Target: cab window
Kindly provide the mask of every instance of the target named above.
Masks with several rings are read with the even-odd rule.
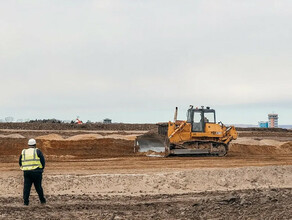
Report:
[[[204,122],[207,123],[215,123],[215,116],[214,112],[205,112],[204,115]]]
[[[192,131],[202,132],[203,131],[203,127],[202,114],[201,112],[194,112],[194,114],[192,126]]]

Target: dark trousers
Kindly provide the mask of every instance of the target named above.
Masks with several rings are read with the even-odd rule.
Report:
[[[31,190],[32,183],[34,183],[34,186],[39,197],[41,203],[45,203],[46,202],[46,198],[45,200],[42,187],[42,172],[29,171],[25,171],[24,174],[24,185],[23,194],[24,204],[28,205],[29,203],[30,190]]]

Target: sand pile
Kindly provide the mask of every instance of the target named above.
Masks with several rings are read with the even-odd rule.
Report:
[[[39,136],[34,139],[38,140],[64,140],[64,139],[61,135],[57,134],[49,134],[47,135]]]
[[[280,146],[286,142],[279,141],[277,140],[267,139],[255,138],[241,137],[231,142],[232,143],[240,144],[245,145],[255,145],[262,146],[266,145],[273,146]]]
[[[19,134],[15,134],[3,135],[1,133],[0,138],[25,138],[25,137]]]
[[[72,136],[66,139],[67,140],[77,140],[75,141],[84,140],[88,140],[99,139],[103,138],[103,136],[99,134],[81,134],[83,135],[78,135]]]
[[[37,143],[37,147],[42,150],[45,155],[49,157],[53,155],[53,158],[70,158],[81,159],[102,158],[130,156],[134,156],[133,147],[133,137],[129,138],[127,136],[132,136],[127,134],[124,138],[124,135],[115,135],[103,136],[99,134],[85,134],[72,136],[66,139],[64,139],[61,135],[57,134],[49,134],[45,135],[36,137]],[[0,157],[14,156],[16,161],[23,148],[27,148],[27,138],[24,137],[18,134],[13,134],[11,135],[3,135],[0,139]]]
[[[82,134],[71,136],[67,138],[65,138],[58,134],[50,134],[36,137],[36,140],[46,140],[50,141],[55,140],[73,141],[90,140],[106,138],[109,139],[114,139],[129,140],[134,141],[137,135],[135,134],[113,134],[105,135],[97,134],[91,133],[93,134]]]
[[[291,154],[292,152],[292,142],[288,142],[278,147],[277,149],[282,152],[286,154]]]
[[[0,157],[4,157],[5,158],[8,156],[17,156],[17,159],[23,149],[27,147],[27,139],[25,138],[16,138],[6,137],[4,138],[0,138]]]
[[[87,135],[85,139],[81,138],[82,139],[76,137],[72,139],[54,140],[39,140],[39,144],[38,147],[47,155],[61,156],[70,155],[76,158],[101,158],[129,156],[134,155],[133,149],[133,145],[132,141],[116,139],[104,138],[97,139],[93,138],[89,139]]]
[[[108,135],[104,137],[106,138],[121,139],[125,140],[129,140],[134,141],[137,136],[138,135],[132,134],[134,135],[125,135],[115,134],[111,134],[113,135]]]
[[[271,145],[261,144],[263,145],[250,145],[234,143],[232,142],[229,147],[229,150],[228,155],[234,155],[232,154],[243,155],[266,155],[283,154],[287,154],[287,153],[291,154],[292,152],[292,142],[280,142],[283,144],[279,145],[278,143],[273,146]]]

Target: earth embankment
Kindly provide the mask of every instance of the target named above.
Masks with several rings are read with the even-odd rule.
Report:
[[[18,156],[23,148],[27,147],[27,140],[34,137],[37,141],[37,147],[41,149],[48,158],[56,161],[60,160],[87,159],[109,158],[120,157],[137,157],[133,150],[134,142],[135,137],[147,131],[103,131],[61,130],[52,131],[46,130],[9,130],[3,129],[0,134],[0,160],[4,162],[17,160]],[[275,161],[275,165],[285,162],[289,163],[292,156],[292,133],[288,132],[275,132],[267,131],[261,132],[257,131],[255,132],[243,131],[239,133],[239,138],[231,143],[228,154],[225,160],[227,162],[232,159],[237,159],[249,161],[258,159],[260,165],[262,160],[268,160]],[[213,159],[205,158],[207,161]],[[183,160],[189,160],[185,158]]]

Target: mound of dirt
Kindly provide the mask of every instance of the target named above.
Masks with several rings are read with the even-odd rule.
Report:
[[[284,144],[279,147],[278,146],[278,150],[279,150],[284,153],[287,154],[292,153],[292,142],[288,142]]]
[[[279,141],[277,140],[267,139],[255,138],[241,137],[236,140],[232,141],[233,144],[251,145],[256,145],[261,146],[265,145],[274,146],[280,146],[286,142]]]
[[[105,138],[119,139],[126,140],[134,141],[137,136],[138,135],[132,134],[134,135],[124,135],[116,134],[113,134],[105,136]]]
[[[230,144],[229,149],[228,155],[240,155],[244,156],[251,155],[268,155],[283,154],[287,154],[287,153],[291,154],[292,152],[292,142],[288,142],[281,145],[274,146],[268,145],[250,145],[240,144],[234,143]]]
[[[11,134],[7,135],[0,135],[0,138],[25,138],[25,137],[19,134]]]
[[[103,158],[117,157],[130,156],[134,155],[133,147],[134,143],[132,135],[117,135],[115,134],[107,136],[103,136],[99,134],[85,134],[72,136],[66,139],[64,139],[61,135],[57,134],[49,134],[45,135],[36,137],[37,143],[37,148],[41,149],[44,154],[49,158],[59,159],[63,158],[68,159],[80,159]],[[0,138],[0,157],[4,158],[8,156],[13,157],[16,161],[22,150],[22,149],[27,148],[27,139],[20,135],[16,134],[17,135],[7,135]]]
[[[90,140],[103,138],[103,136],[99,134],[80,134],[82,135],[78,135],[72,136],[66,139],[67,140],[77,140],[75,141],[84,140]]]
[[[23,138],[10,138],[4,137],[6,138],[0,138],[0,156],[5,157],[6,157],[9,155],[17,156],[21,154],[22,149],[26,148],[27,146],[27,139]]]
[[[50,134],[36,137],[36,140],[46,140],[51,141],[49,140],[68,141],[74,141],[91,140],[95,140],[104,138],[111,139],[118,139],[125,140],[134,141],[137,135],[133,134],[113,134],[105,135],[97,134],[91,133],[93,134],[80,134],[68,137],[69,138],[63,138],[61,135],[57,134]]]
[[[36,137],[36,140],[64,140],[62,136],[58,134],[47,134],[49,135],[45,135]]]
[[[133,142],[126,140],[105,138],[95,139],[79,139],[75,139],[55,140],[40,140],[39,148],[43,151],[45,155],[63,156],[68,155],[74,156],[76,158],[103,158],[115,157],[130,156],[134,154],[133,149]]]

